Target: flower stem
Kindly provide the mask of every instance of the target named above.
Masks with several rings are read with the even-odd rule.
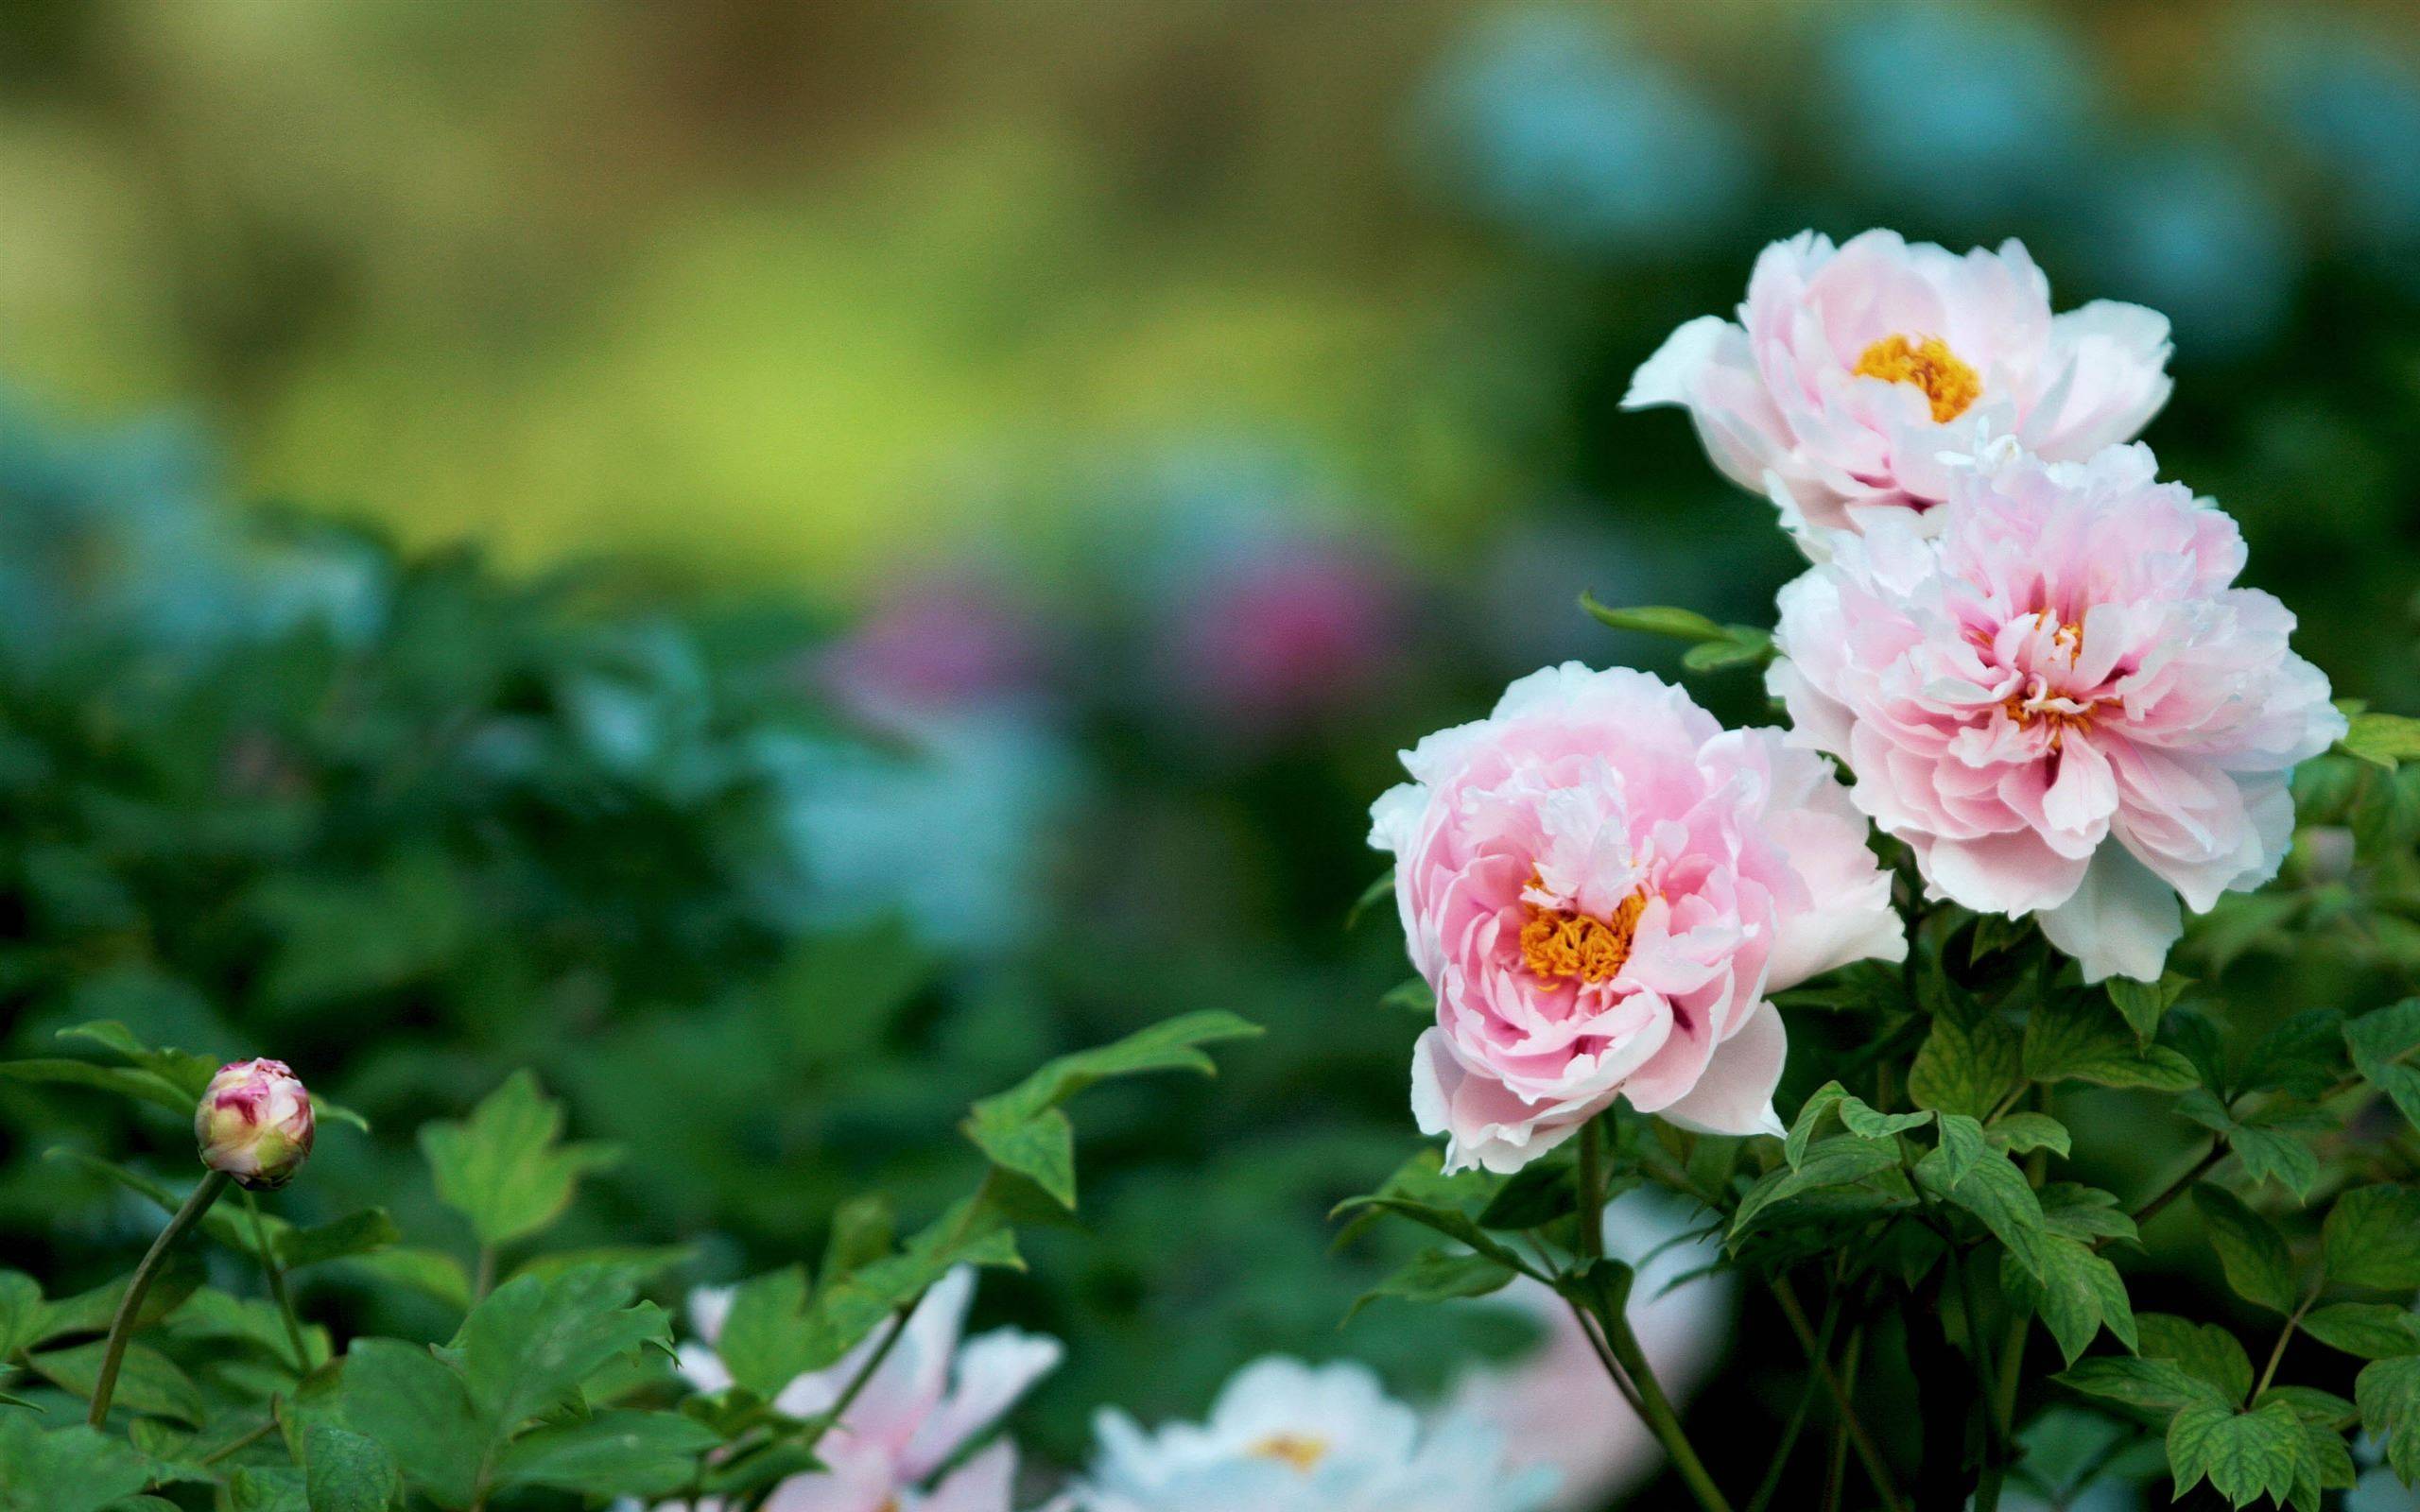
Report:
[[[257,1202],[248,1190],[243,1195],[262,1266],[266,1273],[270,1293],[282,1317],[299,1375],[307,1376],[311,1373],[312,1364],[306,1339],[290,1297],[283,1266],[276,1257],[266,1229]]]
[[[1630,1379],[1639,1397],[1642,1416],[1671,1459],[1675,1469],[1705,1512],[1732,1512],[1729,1504],[1692,1446],[1676,1413],[1654,1375],[1653,1369],[1621,1309],[1607,1307],[1599,1312],[1608,1347]]]
[[[1771,1459],[1765,1476],[1748,1504],[1747,1512],[1764,1512],[1777,1491],[1822,1381],[1818,1371],[1810,1365],[1806,1381]],[[1830,1294],[1818,1332],[1816,1349],[1819,1358],[1828,1358],[1841,1309],[1841,1294],[1836,1287]]]
[[[1887,1461],[1856,1413],[1853,1398],[1854,1367],[1845,1367],[1837,1374],[1817,1347],[1817,1333],[1793,1292],[1778,1278],[1768,1285],[1808,1358],[1810,1368],[1817,1371],[1835,1405],[1842,1434],[1857,1452],[1885,1507],[1892,1512],[1901,1512],[1903,1505],[1894,1488]],[[1852,1331],[1852,1345],[1859,1338],[1857,1331]]]
[[[135,1270],[113,1318],[95,1382],[87,1422],[98,1429],[105,1421],[122,1364],[144,1299],[172,1246],[186,1229],[194,1226],[224,1191],[231,1178],[226,1172],[208,1171],[157,1237]]]

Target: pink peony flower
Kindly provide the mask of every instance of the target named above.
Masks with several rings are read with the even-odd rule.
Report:
[[[2245,559],[2235,522],[2180,485],[2158,483],[2148,448],[2110,447],[2084,463],[2046,463],[2006,449],[1956,481],[1942,535],[1928,543],[1904,522],[1871,524],[1863,540],[1835,536],[1833,557],[1784,589],[1770,689],[1787,703],[1797,742],[1838,755],[1854,770],[1856,805],[1911,846],[1932,892],[1981,912],[2039,916],[2045,933],[2096,982],[2112,974],[2155,980],[2181,928],[2178,897],[2196,913],[2274,874],[2293,830],[2287,772],[2343,733],[2324,674],[2288,648],[2293,616],[2267,593],[2231,587]]]
[[[2006,437],[2044,458],[2076,461],[2136,435],[2169,397],[2167,318],[2136,305],[2100,301],[2054,317],[2046,280],[2018,241],[1958,256],[1931,244],[1910,245],[1889,231],[1869,231],[1838,247],[1812,232],[1768,247],[1756,261],[1737,323],[1708,316],[1684,323],[1636,372],[1623,406],[1685,405],[1718,469],[1743,487],[1765,491],[1811,551],[1823,539],[1805,532],[1867,528],[1875,518],[1927,513],[1949,497],[1952,458]]]
[[[283,1187],[308,1159],[315,1138],[315,1114],[308,1092],[285,1062],[267,1057],[226,1064],[214,1075],[197,1106],[195,1128],[201,1161],[208,1169],[229,1173],[238,1185],[256,1191]]]
[[[1783,1064],[1785,1030],[1765,994],[1856,958],[1901,959],[1906,944],[1861,822],[1825,764],[1767,730],[1724,731],[1680,690],[1628,668],[1597,672],[1572,662],[1512,683],[1488,719],[1432,734],[1402,757],[1412,779],[1374,804],[1372,846],[1396,855],[1396,894],[1413,964],[1435,993],[1437,1020],[1415,1048],[1412,1104],[1423,1131],[1448,1133],[1447,1167],[1512,1171],[1552,1148],[1618,1096],[1687,1126],[1727,1133],[1779,1132],[1770,1102]]]
[[[905,1334],[816,1450],[826,1469],[787,1479],[764,1504],[763,1512],[1009,1512],[1017,1453],[1004,1438],[934,1479],[970,1439],[990,1426],[1062,1357],[1055,1340],[1004,1328],[962,1342],[959,1337],[975,1288],[974,1272],[961,1266],[934,1286],[911,1315]],[[679,1353],[682,1371],[701,1392],[725,1389],[732,1378],[710,1346],[718,1338],[732,1300],[728,1290],[704,1289],[691,1297],[692,1319],[706,1344],[684,1345]],[[883,1336],[880,1329],[838,1363],[793,1381],[777,1395],[775,1405],[785,1414],[804,1418],[829,1410]]]

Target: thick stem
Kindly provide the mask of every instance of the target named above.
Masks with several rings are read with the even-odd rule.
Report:
[[[283,1265],[276,1258],[256,1201],[248,1190],[243,1195],[261,1263],[266,1273],[270,1293],[283,1320],[298,1373],[306,1377],[311,1371],[312,1363],[305,1336],[291,1300]]]
[[[1603,1211],[1606,1202],[1602,1125],[1599,1119],[1592,1118],[1582,1125],[1580,1142],[1579,1173],[1582,1221],[1577,1237],[1580,1253],[1583,1260],[1600,1259],[1603,1253]]]
[[[1638,1392],[1642,1416],[1671,1459],[1675,1469],[1705,1512],[1731,1512],[1730,1506],[1695,1451],[1621,1309],[1604,1308],[1597,1315],[1605,1332],[1606,1343]]]
[[[172,1246],[213,1205],[231,1180],[227,1173],[214,1170],[207,1173],[164,1227],[137,1267],[112,1320],[88,1415],[88,1423],[96,1429],[104,1424],[116,1382],[143,1301]]]

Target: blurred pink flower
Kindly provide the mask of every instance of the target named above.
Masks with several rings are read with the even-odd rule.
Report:
[[[1432,734],[1402,757],[1412,779],[1374,804],[1371,844],[1394,854],[1396,894],[1412,962],[1435,994],[1437,1021],[1415,1047],[1412,1104],[1423,1130],[1448,1133],[1447,1167],[1512,1171],[1552,1148],[1616,1097],[1691,1127],[1736,1134],[1780,1131],[1769,1101],[1784,1063],[1785,1029],[1766,994],[1853,959],[1901,959],[1906,944],[1861,821],[1826,765],[1770,730],[1724,731],[1680,690],[1629,668],[1597,672],[1572,662],[1516,680],[1487,719]]]
[[[2096,981],[2113,974],[2155,980],[2181,928],[2178,895],[2197,913],[2273,875],[2291,839],[2293,811],[2285,777],[2295,763],[2325,750],[2345,730],[2322,672],[2288,648],[2294,617],[2268,593],[2232,587],[2246,557],[2236,523],[2180,485],[2158,483],[2149,449],[2113,446],[2084,463],[2045,463],[2009,449],[1958,478],[1939,540],[1923,541],[1905,521],[1872,523],[1862,540],[1835,536],[1834,556],[1784,589],[1770,688],[1792,715],[1792,741],[1835,754],[1854,769],[1856,805],[1912,847],[1931,891],[1979,912],[2039,916],[2046,934]]]
[[[2078,460],[2137,435],[2169,396],[2169,321],[2152,309],[2103,301],[2054,317],[2046,280],[2018,241],[1961,256],[1876,229],[1839,246],[1811,232],[1768,247],[1756,262],[1737,323],[1708,316],[1684,323],[1635,373],[1624,407],[1686,406],[1716,467],[1743,487],[1767,492],[1811,552],[1823,542],[1804,532],[1867,528],[1874,518],[1929,511],[1949,497],[1951,461],[2004,437],[2050,460]]]
[[[1449,1409],[1495,1426],[1505,1435],[1506,1457],[1512,1469],[1547,1468],[1556,1472],[1555,1512],[1592,1512],[1655,1471],[1664,1454],[1648,1427],[1621,1398],[1569,1307],[1547,1286],[1523,1278],[1490,1300],[1517,1306],[1543,1325],[1546,1338],[1532,1353],[1516,1362],[1472,1371],[1457,1385]],[[1711,1234],[1679,1243],[1704,1215],[1663,1194],[1640,1190],[1616,1198],[1605,1211],[1605,1253],[1637,1268],[1628,1308],[1629,1321],[1666,1391],[1683,1403],[1712,1369],[1727,1340],[1736,1309],[1736,1279],[1726,1274],[1690,1274],[1721,1258],[1720,1240]]]
[[[960,1267],[932,1288],[909,1319],[897,1345],[816,1450],[826,1470],[789,1479],[764,1504],[764,1512],[1008,1512],[1017,1453],[1007,1439],[994,1443],[925,1487],[925,1483],[970,1440],[990,1426],[1062,1357],[1058,1341],[1005,1328],[961,1342],[960,1333],[975,1287],[974,1271]],[[705,1288],[692,1297],[692,1321],[704,1343],[681,1347],[682,1371],[700,1392],[729,1387],[731,1376],[712,1349],[730,1309],[729,1291]],[[805,1418],[829,1410],[883,1337],[880,1329],[835,1366],[795,1379],[778,1394],[775,1404],[783,1413]]]
[[[224,1064],[212,1077],[197,1106],[195,1128],[201,1161],[208,1169],[228,1173],[238,1185],[256,1191],[285,1186],[309,1157],[315,1139],[315,1113],[308,1092],[285,1062],[268,1057]]]
[[[1265,542],[1206,567],[1189,588],[1168,630],[1175,684],[1212,719],[1249,734],[1281,731],[1349,704],[1380,680],[1405,631],[1394,587],[1377,565],[1336,545],[1305,538]]]
[[[893,588],[849,635],[824,649],[817,665],[821,681],[859,715],[880,719],[1025,699],[1038,692],[1049,662],[1045,630],[1032,609],[975,573],[958,573],[909,580]]]

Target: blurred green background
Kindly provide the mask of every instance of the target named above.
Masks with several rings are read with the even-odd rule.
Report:
[[[116,1016],[196,1050],[278,1054],[390,1130],[458,1111],[524,1063],[572,1100],[575,1129],[632,1152],[579,1218],[597,1243],[706,1239],[691,1280],[813,1252],[833,1202],[875,1182],[935,1202],[971,1167],[949,1119],[1046,1055],[1194,1006],[1232,1007],[1270,1026],[1217,1087],[1106,1093],[1087,1127],[1087,1222],[985,1303],[1069,1338],[1072,1358],[1025,1425],[1045,1456],[1080,1458],[1092,1406],[1197,1412],[1227,1370],[1265,1349],[1364,1354],[1413,1390],[1524,1340],[1504,1319],[1337,1318],[1386,1257],[1326,1254],[1325,1205],[1381,1177],[1414,1143],[1403,1092],[1414,1020],[1373,1001],[1405,973],[1392,922],[1341,923],[1375,867],[1360,835],[1399,746],[1478,712],[1507,678],[1564,656],[1673,669],[1670,652],[1580,617],[1579,591],[1760,624],[1797,560],[1764,502],[1723,486],[1677,416],[1618,413],[1631,370],[1680,319],[1734,304],[1765,241],[1881,224],[1958,246],[2023,237],[2066,308],[2102,296],[2153,303],[2175,320],[2177,398],[2147,434],[2166,467],[2243,521],[2255,583],[2280,593],[2342,695],[2420,712],[2420,25],[2407,4],[1346,4],[428,0],[14,0],[0,19],[0,1017],[20,1050],[78,1017]],[[0,1249],[20,1265],[98,1269],[153,1216],[43,1152],[86,1111],[75,1094],[0,1088]],[[2302,868],[2273,908],[2193,947],[2286,1007],[2380,990],[2395,969],[2325,934],[2335,875]],[[403,1140],[331,1137],[298,1208],[369,1194],[441,1224]],[[1789,1409],[1753,1310],[1715,1401],[1755,1421]],[[1739,678],[1697,688],[1726,719],[1771,717]]]

